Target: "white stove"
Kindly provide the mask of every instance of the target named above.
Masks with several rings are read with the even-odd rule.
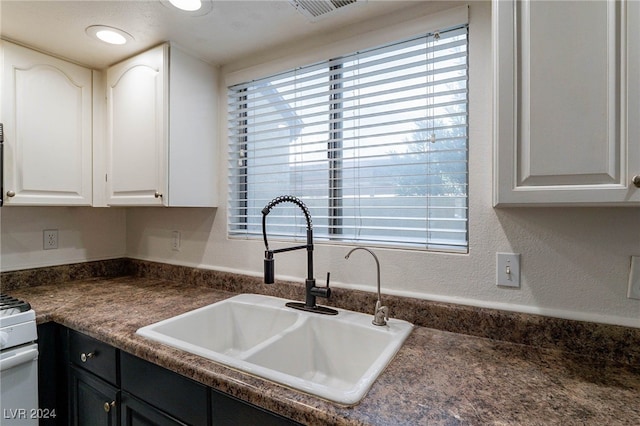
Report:
[[[2,384],[0,391],[0,424],[8,426],[34,426],[38,424],[39,415],[38,404],[38,361],[37,330],[34,311],[28,303],[3,294],[0,297],[0,380]]]

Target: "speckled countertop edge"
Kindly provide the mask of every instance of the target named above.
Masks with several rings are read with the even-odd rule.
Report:
[[[114,262],[115,269],[133,276],[120,278],[86,278],[91,273],[81,274],[80,279],[58,284],[45,284],[46,278],[36,287],[13,286],[12,294],[29,300],[37,311],[39,321],[55,321],[244,400],[307,424],[640,424],[640,400],[640,373],[637,363],[622,364],[580,355],[417,327],[360,404],[351,408],[346,408],[225,367],[198,357],[151,342],[135,335],[136,328],[222,299],[256,286],[255,279],[231,274],[214,273],[216,285],[212,285],[212,272],[139,261],[124,261],[125,265]],[[279,283],[275,286],[260,286],[291,294],[278,296],[298,300],[298,287]],[[167,275],[168,269],[171,280],[156,277]],[[2,274],[3,292],[6,275]],[[104,273],[116,277],[121,273]]]

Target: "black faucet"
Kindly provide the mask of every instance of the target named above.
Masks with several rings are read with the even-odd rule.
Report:
[[[264,272],[264,283],[269,284],[274,283],[275,267],[275,263],[274,254],[278,253],[303,249],[307,249],[307,278],[305,282],[306,294],[305,303],[291,302],[286,303],[286,306],[297,309],[312,312],[333,315],[338,313],[336,310],[316,305],[316,297],[323,297],[329,299],[331,292],[329,285],[330,274],[327,273],[326,287],[316,287],[316,282],[313,276],[313,236],[311,216],[307,207],[301,200],[293,196],[286,195],[275,198],[262,209],[262,224],[263,236],[265,247]],[[295,204],[303,211],[306,221],[306,244],[273,250],[269,249],[268,241],[266,231],[266,217],[275,206],[284,202],[290,202]]]

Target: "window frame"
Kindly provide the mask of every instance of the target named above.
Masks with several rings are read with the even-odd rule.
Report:
[[[330,165],[329,169],[331,173],[329,177],[330,191],[328,211],[331,212],[328,227],[327,238],[315,238],[320,241],[337,242],[342,245],[361,244],[350,239],[345,240],[341,239],[341,213],[342,209],[341,196],[341,185],[331,185],[341,178],[342,169],[340,166],[342,162],[340,138],[341,129],[339,120],[328,120],[332,122],[327,149]],[[428,241],[418,246],[412,243],[398,245],[381,242],[377,244],[367,240],[366,245],[390,248],[413,249],[428,251],[440,251],[462,253],[468,253],[469,247],[469,194],[467,190],[465,194],[466,222],[466,235],[464,247],[455,246],[451,247],[440,245],[432,246]],[[466,166],[466,179],[468,184],[469,157],[468,150],[469,134],[468,129],[469,123],[468,98],[469,94],[468,79],[469,53],[468,49],[469,43],[468,21],[465,26],[467,31],[466,42],[467,47],[466,56],[467,72],[466,77],[467,81],[466,92],[466,156],[465,160]],[[340,93],[332,95],[330,110],[331,110],[331,118],[338,118],[341,113],[338,105]],[[237,239],[252,239],[254,236],[233,231],[229,220],[227,220],[227,237]],[[248,213],[247,198],[244,198],[245,222]],[[337,60],[337,65],[329,67],[331,71],[339,70],[341,66]],[[242,183],[246,195],[248,182],[246,180]],[[334,82],[330,88],[336,88],[342,83]],[[232,198],[229,193],[229,209],[233,208],[230,203]],[[331,74],[330,81],[338,80]],[[279,238],[284,241],[290,241],[290,238]],[[250,167],[246,160],[243,167]],[[336,60],[323,61],[330,64]],[[384,43],[390,45],[395,43]],[[248,149],[245,144],[244,149]]]

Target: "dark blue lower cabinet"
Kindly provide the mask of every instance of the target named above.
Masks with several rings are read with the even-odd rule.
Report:
[[[134,397],[126,392],[122,392],[120,409],[121,415],[121,426],[184,426],[187,424],[178,420],[158,409]]]

